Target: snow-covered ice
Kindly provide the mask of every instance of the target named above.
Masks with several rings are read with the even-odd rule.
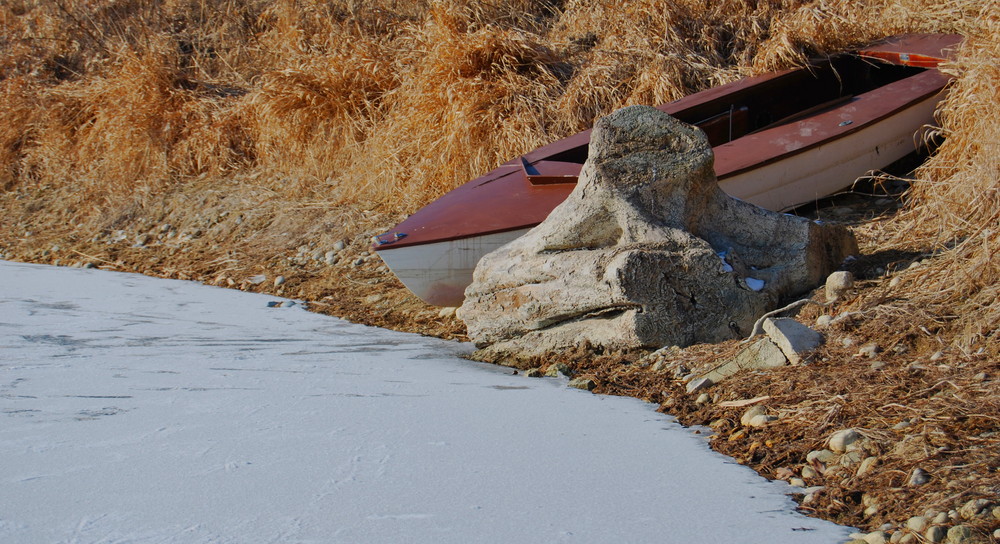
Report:
[[[267,308],[273,297],[127,274],[0,262],[0,542],[294,543],[490,542],[825,543],[843,541],[851,530],[796,513],[786,484],[772,483],[711,450],[701,438],[639,400],[599,396],[566,387],[563,380],[524,378],[505,369],[461,360],[468,345],[366,327],[292,308]]]

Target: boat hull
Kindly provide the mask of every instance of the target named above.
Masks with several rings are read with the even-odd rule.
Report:
[[[832,194],[850,185],[857,177],[886,166],[914,152],[922,136],[912,128],[931,124],[939,97],[935,96],[922,101],[883,120],[877,124],[779,161],[737,174],[720,181],[720,188],[730,195],[774,211],[779,211]],[[391,251],[380,251],[379,255],[407,289],[429,304],[437,306],[459,306],[463,302],[465,289],[472,281],[474,269],[482,257],[528,232],[528,227],[513,230],[426,244],[395,248]]]
[[[905,62],[894,62],[895,68],[878,68],[864,57],[894,60],[914,58],[906,51],[921,51],[920,64],[958,43],[959,36],[907,35],[854,55],[834,57],[806,68],[765,74],[694,94],[657,108],[703,129],[714,147],[716,175],[721,189],[730,195],[774,211],[784,211],[841,191],[860,177],[882,168],[917,150],[923,139],[923,131],[934,123],[934,112],[949,77],[934,69],[916,68]],[[512,160],[436,200],[375,241],[374,249],[409,290],[431,305],[460,306],[479,259],[520,236],[541,221],[570,194],[586,156],[591,131],[584,131]]]

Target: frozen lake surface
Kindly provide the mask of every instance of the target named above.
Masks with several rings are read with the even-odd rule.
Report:
[[[686,543],[831,543],[844,541],[851,530],[796,513],[786,484],[772,483],[709,449],[704,440],[639,400],[598,396],[566,387],[564,380],[524,378],[502,368],[462,360],[468,345],[361,326],[294,308],[268,308],[274,297],[128,274],[0,262],[0,542],[23,543],[220,543],[471,543],[627,542]]]

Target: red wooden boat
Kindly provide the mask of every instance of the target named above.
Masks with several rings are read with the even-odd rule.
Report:
[[[814,61],[807,67],[765,74],[697,93],[657,108],[704,130],[713,146],[716,174],[721,188],[731,195],[775,211],[786,210],[835,193],[872,170],[880,169],[915,151],[921,139],[920,132],[930,124],[948,78],[935,68],[961,40],[957,35],[913,34],[893,37],[860,50]],[[571,193],[587,154],[590,134],[588,130],[518,157],[442,196],[375,240],[374,249],[409,290],[431,305],[460,306],[476,265],[483,255],[518,237],[540,222]]]

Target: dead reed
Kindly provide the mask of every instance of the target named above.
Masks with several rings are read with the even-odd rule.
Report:
[[[180,186],[212,188],[245,186],[291,203],[322,202],[393,214],[411,212],[443,192],[509,158],[589,126],[596,117],[628,104],[662,102],[752,73],[784,67],[889,34],[914,31],[962,32],[971,38],[949,69],[958,77],[940,114],[947,143],[919,173],[905,215],[887,228],[900,234],[879,243],[937,254],[927,266],[900,275],[894,287],[858,304],[870,311],[898,315],[911,305],[924,311],[916,324],[970,349],[985,345],[996,351],[998,262],[997,257],[997,96],[998,7],[975,0],[678,1],[418,0],[336,1],[302,0],[167,0],[156,4],[139,0],[14,0],[0,4],[0,188],[5,192],[34,191],[48,208],[72,208],[75,225],[97,220],[109,209],[139,206]]]

